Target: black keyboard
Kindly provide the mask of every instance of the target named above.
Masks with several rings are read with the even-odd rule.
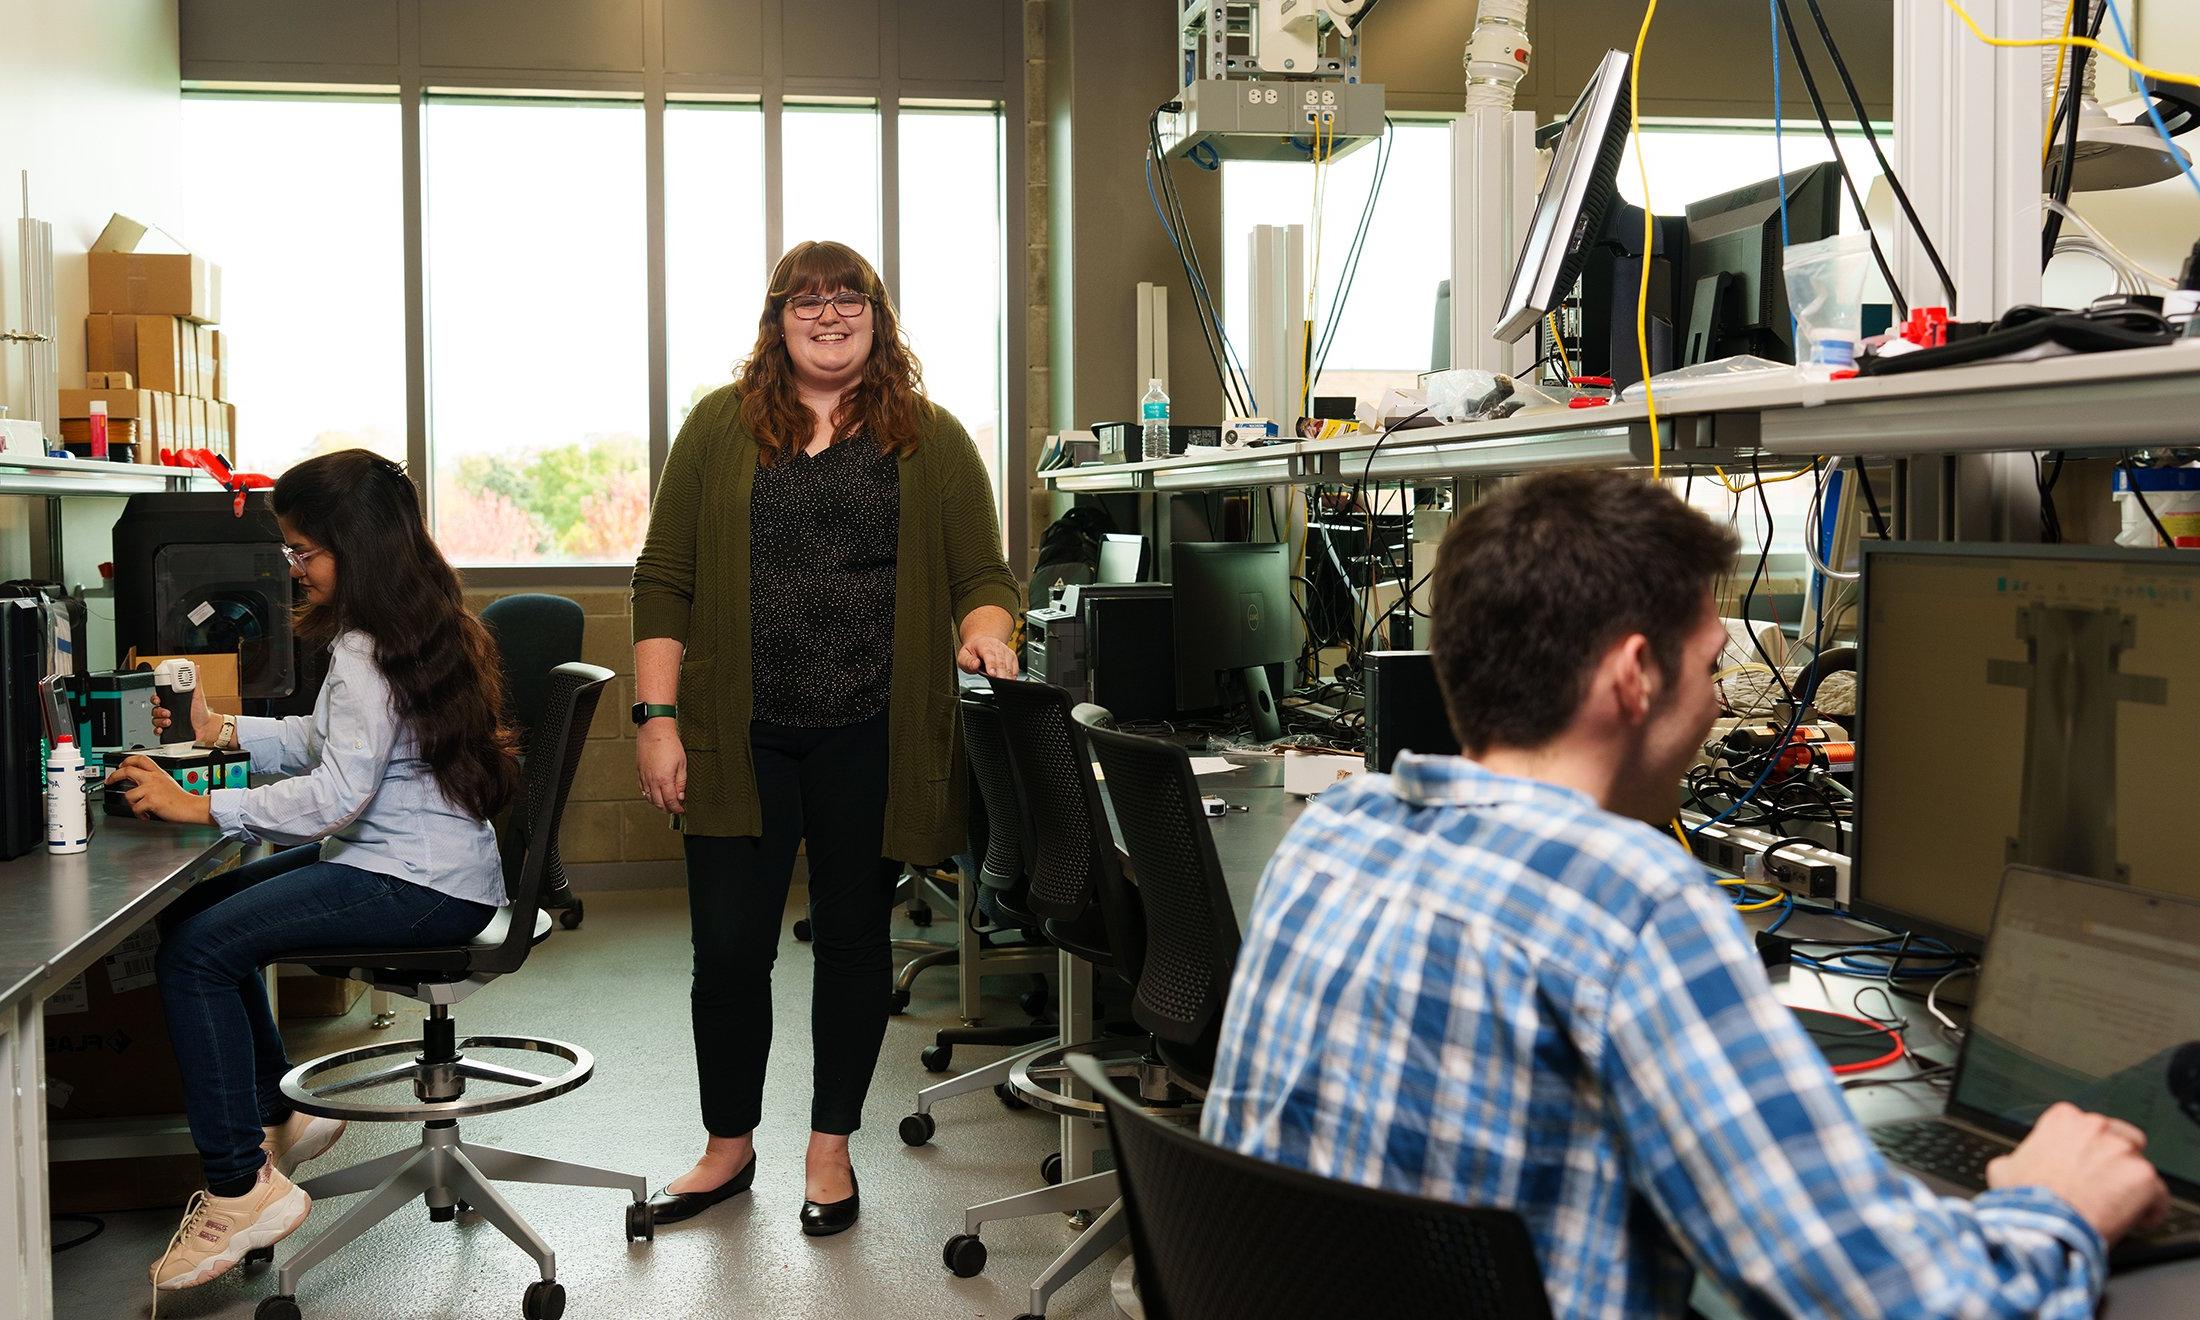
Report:
[[[1914,1171],[1931,1175],[1956,1185],[1978,1191],[1986,1190],[1985,1165],[2015,1148],[2008,1141],[1975,1133],[1951,1123],[1931,1118],[1871,1126],[1868,1130],[1876,1146],[1888,1159]],[[2200,1230],[2200,1213],[2174,1206],[2167,1220],[2156,1228],[2135,1235],[2129,1240],[2143,1243],[2178,1237]]]

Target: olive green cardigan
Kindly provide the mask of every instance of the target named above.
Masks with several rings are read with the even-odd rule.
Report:
[[[709,394],[692,409],[668,456],[632,585],[633,637],[677,639],[686,646],[679,677],[680,733],[688,755],[685,831],[707,836],[756,836],[762,831],[748,731],[752,713],[749,512],[759,450],[731,385]],[[966,781],[959,738],[955,656],[960,644],[958,622],[981,605],[1018,613],[1022,595],[1005,562],[990,482],[971,439],[952,415],[937,407],[915,450],[900,459],[900,508],[891,683],[888,702],[889,780],[884,836],[884,855],[909,862],[939,861],[963,849],[967,835]]]

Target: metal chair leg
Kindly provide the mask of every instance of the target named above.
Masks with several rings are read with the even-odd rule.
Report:
[[[431,1188],[438,1182],[436,1152],[426,1146],[411,1150],[402,1164],[377,1187],[370,1198],[351,1209],[345,1216],[285,1260],[280,1267],[278,1293],[294,1297],[298,1283],[308,1271]]]
[[[1122,1202],[1118,1200],[1109,1205],[1033,1282],[1030,1289],[1029,1314],[1044,1316],[1048,1302],[1055,1293],[1071,1279],[1096,1262],[1127,1235],[1128,1226]]]
[[[916,1113],[928,1114],[934,1105],[949,1098],[992,1088],[1008,1081],[1011,1072],[1016,1065],[1031,1056],[1057,1046],[1059,1041],[1047,1041],[1035,1047],[968,1071],[921,1089],[917,1095]]]
[[[455,1147],[446,1152],[451,1165],[450,1180],[454,1189],[507,1238],[527,1252],[538,1263],[543,1281],[555,1281],[555,1251],[506,1200],[490,1180],[484,1177],[465,1149]]]
[[[316,1201],[351,1195],[373,1190],[420,1154],[421,1147],[414,1146],[371,1159],[359,1164],[322,1173],[296,1184]]]
[[[1119,1195],[1118,1177],[1113,1169],[1082,1178],[969,1207],[965,1214],[965,1233],[976,1234],[984,1223],[1053,1213],[1098,1210],[1115,1202]]]
[[[646,1180],[641,1176],[499,1149],[468,1144],[463,1149],[480,1173],[494,1181],[566,1186],[599,1187],[629,1191],[637,1201],[647,1198]]]

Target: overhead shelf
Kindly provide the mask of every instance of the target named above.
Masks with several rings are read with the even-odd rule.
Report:
[[[2200,444],[2200,340],[2165,347],[1824,383],[1792,380],[1703,391],[1661,402],[1662,463],[1670,467],[1745,464],[1753,457],[1793,462],[1821,455],[1906,456],[2060,449],[2083,451]],[[1577,410],[1549,410],[1499,421],[1401,430],[1383,438],[1369,435],[1062,470],[1039,474],[1054,489],[1075,493],[1132,492],[1502,476],[1559,467],[1637,468],[1651,465],[1647,409],[1634,402]]]
[[[215,489],[214,481],[200,470],[144,464],[132,464],[83,459],[58,459],[32,454],[0,453],[0,495],[126,497],[133,494]]]

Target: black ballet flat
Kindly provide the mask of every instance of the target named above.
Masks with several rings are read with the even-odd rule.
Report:
[[[800,1212],[801,1231],[806,1235],[816,1237],[835,1235],[853,1226],[858,1218],[860,1188],[855,1186],[854,1174],[851,1169],[852,1193],[844,1199],[829,1204],[805,1200]]]
[[[675,1193],[661,1190],[647,1202],[653,1225],[662,1226],[681,1222],[693,1218],[708,1209],[749,1190],[752,1185],[756,1164],[753,1154],[748,1164],[717,1187],[710,1190]]]

